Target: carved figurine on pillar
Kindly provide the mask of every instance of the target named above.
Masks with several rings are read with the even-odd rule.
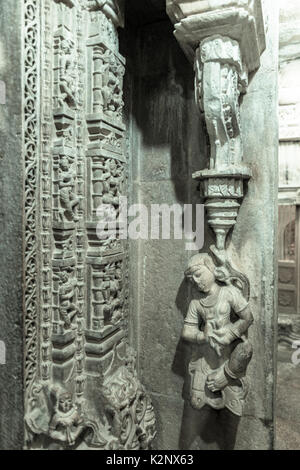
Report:
[[[247,338],[247,332],[253,320],[247,297],[244,292],[248,287],[244,276],[231,272],[224,267],[216,267],[211,256],[205,253],[194,256],[190,261],[185,275],[204,296],[200,300],[191,300],[182,335],[184,339],[198,345],[190,364],[189,371],[191,378],[190,400],[193,408],[200,409],[207,404],[216,409],[227,408],[238,416],[242,416],[244,401],[248,388],[245,376],[248,364],[252,356],[252,347]]]
[[[120,7],[122,0],[87,0],[87,5],[89,10],[95,11],[99,10],[103,12],[112,22],[116,27],[122,26],[124,22],[122,10]]]
[[[241,92],[246,93],[248,82],[247,70],[242,61],[239,43],[227,37],[216,35],[202,41],[195,55],[195,62],[196,100],[205,117],[207,130],[210,137],[211,150],[210,163],[210,169],[227,170],[236,165],[241,165],[243,154],[239,106],[239,99]]]

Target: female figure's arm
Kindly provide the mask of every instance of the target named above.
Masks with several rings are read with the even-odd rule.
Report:
[[[248,304],[243,310],[239,311],[235,311],[235,313],[239,318],[236,322],[231,324],[230,328],[231,332],[236,338],[240,338],[246,333],[253,322],[254,321],[252,313],[250,308]]]
[[[197,307],[197,301],[191,301],[189,308],[188,313],[185,320],[183,329],[182,334],[182,338],[187,341],[193,343],[202,344],[205,340],[204,334],[199,328],[199,313]]]

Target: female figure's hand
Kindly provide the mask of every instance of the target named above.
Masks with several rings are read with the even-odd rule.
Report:
[[[231,344],[236,338],[228,327],[224,327],[217,330],[215,330],[211,335],[210,333],[210,338],[212,338],[218,342],[220,344],[225,346]]]

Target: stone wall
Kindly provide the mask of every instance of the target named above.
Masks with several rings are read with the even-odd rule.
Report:
[[[254,356],[249,368],[250,388],[244,416],[238,420],[228,412],[216,413],[206,409],[195,411],[182,399],[185,395],[184,378],[191,349],[180,337],[190,298],[189,287],[183,276],[190,255],[180,241],[140,241],[132,243],[131,282],[132,286],[131,303],[134,314],[133,335],[139,354],[139,369],[144,382],[151,393],[157,414],[158,427],[157,448],[162,449],[214,449],[223,448],[246,449],[271,449],[274,441],[274,403],[275,363],[274,348],[276,332],[276,277],[277,171],[277,95],[278,31],[277,2],[265,0],[263,4],[267,35],[267,50],[262,54],[260,70],[250,80],[249,90],[242,103],[242,124],[244,140],[244,160],[252,167],[253,175],[228,248],[233,258],[237,259],[250,280],[251,290],[251,306],[254,317],[254,325],[250,330],[250,339],[254,347]],[[166,20],[140,27],[134,34],[136,40],[124,54],[133,60],[131,83],[132,106],[131,137],[133,182],[132,197],[134,202],[140,202],[148,206],[152,203],[201,202],[196,184],[192,179],[192,172],[206,167],[207,159],[207,140],[203,123],[197,113],[194,101],[193,69],[172,37],[172,29]],[[205,251],[212,244],[212,233],[206,228]]]
[[[0,359],[0,401],[1,405],[0,418],[0,449],[14,449],[21,448],[23,444],[23,327],[22,313],[23,311],[22,292],[23,259],[22,254],[22,222],[23,189],[22,176],[23,172],[22,153],[22,96],[21,89],[22,85],[21,26],[21,2],[6,2],[1,4],[0,29],[0,79],[6,84],[6,99],[0,104],[0,163],[1,213],[0,217],[1,231],[0,257],[2,266],[0,280],[0,296],[1,300],[0,315],[0,341],[5,342],[6,352],[6,365]]]

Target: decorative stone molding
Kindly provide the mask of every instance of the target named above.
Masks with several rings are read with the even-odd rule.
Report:
[[[155,435],[155,417],[150,399],[137,377],[134,351],[129,347],[128,264],[128,247],[125,241],[96,238],[97,207],[103,203],[119,206],[119,197],[127,193],[128,158],[125,146],[125,127],[123,121],[123,78],[125,71],[125,60],[119,53],[117,28],[122,22],[122,1],[63,0],[24,0],[24,100],[25,122],[24,140],[25,190],[25,267],[24,290],[25,321],[25,413],[26,447],[36,449],[123,449],[127,450],[150,449]]]
[[[191,361],[189,367],[191,378],[190,399],[193,407],[200,409],[206,404],[216,409],[227,408],[238,416],[242,415],[248,388],[246,373],[252,354],[252,347],[246,336],[253,321],[249,300],[250,288],[247,276],[234,267],[226,248],[227,235],[237,222],[238,212],[244,196],[244,183],[251,178],[251,169],[245,165],[243,155],[243,135],[240,117],[240,95],[247,92],[249,73],[255,71],[260,65],[260,56],[265,48],[264,24],[260,0],[202,1],[167,0],[167,11],[175,26],[175,36],[194,67],[196,104],[204,117],[210,141],[210,155],[208,169],[194,173],[193,178],[200,181],[201,194],[205,201],[209,225],[215,234],[216,242],[211,248],[211,254],[198,254],[192,258],[185,275],[205,297],[191,302],[183,331],[183,338],[199,345],[199,351]]]

